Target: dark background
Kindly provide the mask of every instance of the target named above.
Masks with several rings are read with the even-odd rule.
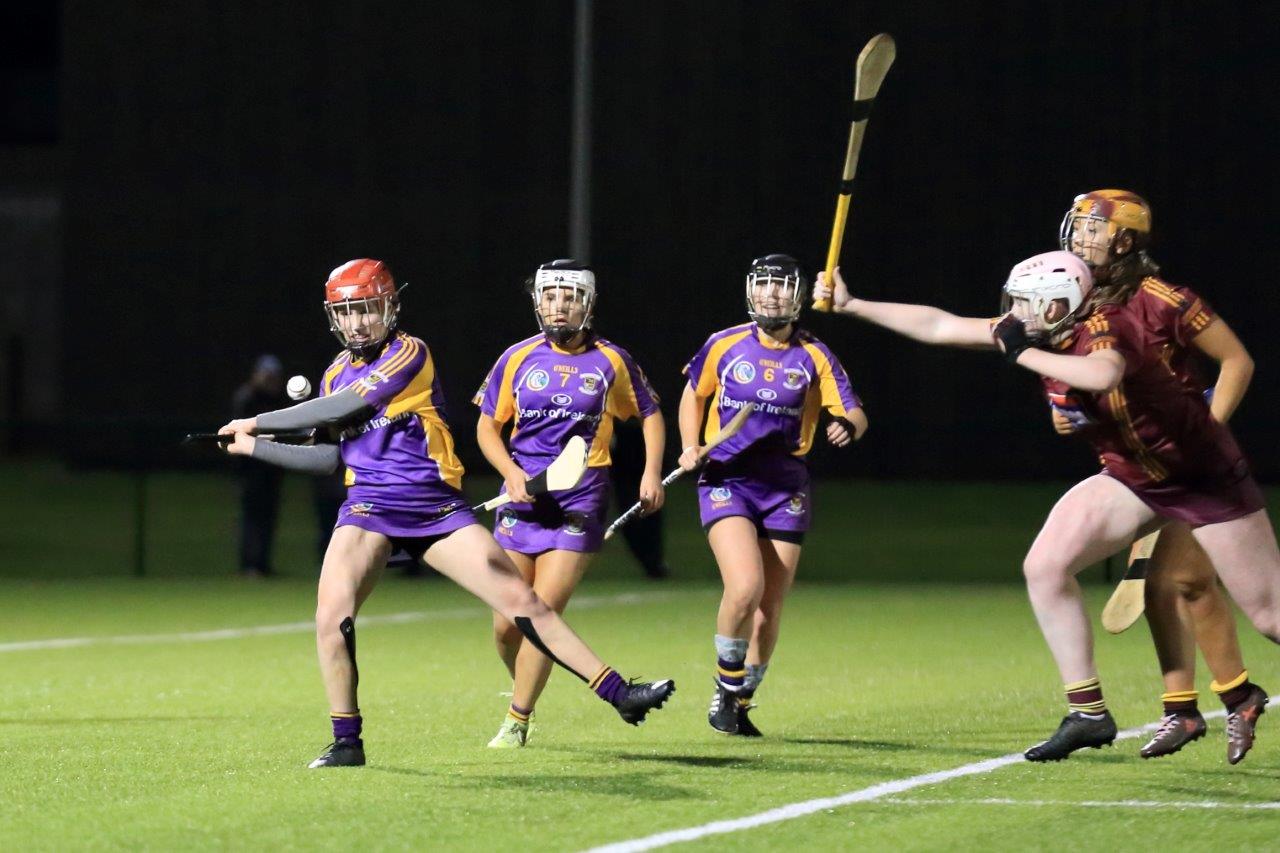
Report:
[[[51,282],[57,312],[8,322],[10,419],[22,422],[20,450],[50,444],[80,463],[178,462],[171,440],[185,428],[219,426],[227,417],[229,395],[259,353],[271,350],[314,380],[337,348],[321,311],[321,285],[331,268],[354,256],[382,257],[408,283],[402,326],[429,341],[441,368],[465,462],[477,466],[468,398],[502,348],[536,329],[520,282],[538,263],[567,253],[573,6],[571,2],[417,4],[339,0],[100,4],[66,0],[19,20],[34,47],[25,67],[4,67],[10,184],[30,161],[58,198]],[[842,263],[860,296],[939,304],[963,314],[992,315],[1007,268],[1024,256],[1055,247],[1057,224],[1075,194],[1103,186],[1134,189],[1153,203],[1157,235],[1153,251],[1170,281],[1194,287],[1228,318],[1260,365],[1235,427],[1264,478],[1280,476],[1280,456],[1273,445],[1276,288],[1277,17],[1268,4],[1220,3],[598,2],[595,7],[593,251],[600,285],[598,328],[635,354],[674,413],[682,365],[710,332],[743,321],[742,275],[751,256],[786,250],[814,269],[823,262],[845,142],[855,54],[872,34],[890,31],[899,56],[882,90],[862,154]],[[1092,469],[1088,448],[1052,435],[1034,377],[987,354],[927,348],[844,318],[812,317],[805,322],[843,358],[873,424],[865,442],[850,452],[814,451],[820,471],[862,476],[1047,479]],[[13,389],[19,383],[57,387],[56,403],[31,406]],[[22,266],[8,272],[6,286],[23,286]]]

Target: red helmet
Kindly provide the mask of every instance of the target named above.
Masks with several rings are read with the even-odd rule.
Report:
[[[399,309],[398,292],[393,275],[382,261],[362,258],[346,262],[332,271],[325,285],[325,309],[329,319],[331,330],[345,347],[357,358],[367,360],[375,356],[394,331]],[[347,321],[346,318],[353,315],[363,318],[356,322]]]
[[[342,302],[346,300],[372,298],[384,296],[394,296],[396,292],[394,278],[383,261],[371,259],[355,259],[341,265],[332,271],[325,285],[325,298],[327,303]]]

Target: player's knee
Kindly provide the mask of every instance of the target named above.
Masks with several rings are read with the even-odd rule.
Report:
[[[506,577],[497,594],[498,600],[496,609],[508,620],[512,620],[517,616],[536,618],[545,614],[551,610],[536,594],[530,586],[517,576]]]
[[[1051,555],[1040,551],[1033,551],[1024,558],[1022,569],[1028,586],[1040,586],[1060,584],[1065,576],[1065,568],[1061,561],[1053,559]]]
[[[723,603],[744,618],[757,610],[760,606],[763,590],[759,585],[743,584],[742,585],[726,586],[723,597]]]
[[[1256,630],[1275,643],[1280,644],[1280,613],[1274,605],[1247,614]]]
[[[351,616],[353,612],[353,602],[345,598],[321,598],[317,604],[315,618],[317,635],[324,637],[331,636],[341,642],[340,626],[343,620]]]

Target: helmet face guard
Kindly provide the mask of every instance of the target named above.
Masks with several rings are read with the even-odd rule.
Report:
[[[358,359],[367,361],[374,357],[394,332],[400,308],[398,296],[392,295],[331,301],[326,301],[324,307],[329,320],[330,330],[347,350]]]
[[[1079,257],[1065,250],[1033,256],[1015,266],[1003,288],[1002,313],[1011,313],[1024,322],[1028,337],[1036,344],[1057,343],[1066,337],[1074,327],[1075,317],[1092,289],[1093,279],[1087,264]]]
[[[787,255],[773,254],[754,260],[745,280],[745,297],[748,316],[762,329],[767,331],[782,328],[798,320],[806,298],[807,283],[796,261]],[[774,307],[768,305],[772,300]]]
[[[542,333],[558,345],[565,345],[580,333],[591,328],[596,295],[595,278],[593,271],[583,265],[570,261],[555,261],[538,268],[533,278],[531,292],[536,317]],[[576,323],[571,315],[581,309],[581,317]],[[555,313],[566,314],[565,321],[556,321]]]
[[[391,274],[383,262],[371,259],[356,259],[340,266],[331,273],[325,285],[325,309],[331,331],[345,348],[357,359],[367,361],[374,359],[394,332],[400,308],[398,290]]]
[[[1151,210],[1146,201],[1136,194],[1122,190],[1099,190],[1078,196],[1064,216],[1059,231],[1059,244],[1061,249],[1075,254],[1095,268],[1115,261],[1114,248],[1117,237],[1124,231],[1132,231],[1135,250],[1144,248],[1151,233]]]
[[[1092,249],[1100,251],[1105,255],[1110,252],[1118,230],[1113,223],[1104,217],[1093,213],[1080,213],[1073,209],[1066,213],[1059,229],[1059,244],[1062,250],[1071,252],[1088,261]]]

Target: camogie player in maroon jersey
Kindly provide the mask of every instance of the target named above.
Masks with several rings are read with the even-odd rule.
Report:
[[[1099,190],[1078,196],[1064,219],[1060,235],[1061,246],[1084,259],[1092,267],[1097,288],[1110,287],[1142,321],[1147,345],[1189,389],[1208,396],[1212,418],[1225,424],[1242,400],[1253,373],[1253,360],[1233,331],[1194,291],[1162,280],[1145,247],[1150,240],[1152,216],[1149,205],[1135,194],[1121,190]],[[1164,680],[1163,720],[1152,738],[1140,750],[1144,759],[1172,754],[1207,732],[1195,687],[1195,651],[1198,644],[1214,679],[1210,685],[1227,709],[1227,760],[1234,765],[1243,759],[1253,744],[1256,719],[1266,707],[1267,694],[1249,679],[1238,640],[1234,613],[1220,588],[1212,564],[1185,523],[1173,521],[1162,530],[1149,560],[1145,586],[1146,614]],[[1054,429],[1065,436],[1088,426],[1069,399],[1051,403]],[[1218,363],[1218,374],[1214,386],[1207,391],[1192,363],[1198,353]]]
[[[830,296],[836,309],[928,343],[1000,349],[1007,359],[1041,375],[1047,397],[1073,400],[1082,420],[1081,435],[1090,441],[1103,464],[1103,471],[1080,482],[1057,502],[1023,562],[1032,607],[1064,681],[1070,711],[1053,736],[1025,751],[1029,761],[1060,760],[1079,748],[1108,744],[1116,738],[1117,726],[1106,708],[1093,656],[1092,633],[1075,574],[1172,520],[1188,524],[1234,598],[1260,632],[1280,642],[1280,552],[1260,492],[1230,431],[1212,416],[1202,396],[1184,384],[1151,346],[1143,318],[1106,282],[1096,289],[1089,265],[1068,251],[1039,254],[1015,266],[1004,289],[1011,310],[997,321],[960,317],[930,306],[881,303],[852,298],[838,274],[833,288],[820,280],[814,298]]]

